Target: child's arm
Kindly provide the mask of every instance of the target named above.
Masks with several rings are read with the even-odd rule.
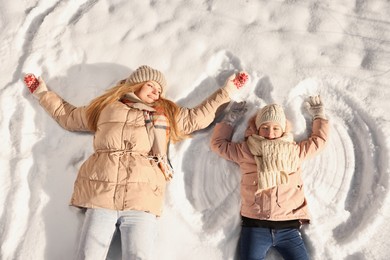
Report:
[[[318,119],[316,118],[321,118],[326,120],[323,103],[319,95],[317,96],[310,96],[308,100],[305,102],[305,106],[309,113],[313,118],[313,120]]]
[[[248,126],[245,132],[245,139],[246,139],[253,134],[258,134],[258,129],[257,131],[255,123],[256,115],[255,115],[251,117],[248,122]]]
[[[305,104],[305,105],[309,113],[313,118],[312,131],[310,138],[306,140],[299,143],[300,147],[300,157],[303,158],[311,157],[321,151],[324,147],[328,139],[329,127],[328,121],[325,116],[324,106],[319,96],[309,97],[309,100]]]
[[[242,145],[238,143],[231,142],[234,127],[236,123],[245,113],[247,109],[245,101],[238,103],[234,102],[230,109],[224,117],[221,123],[218,123],[215,127],[211,139],[211,149],[216,153],[225,159],[237,162],[243,157],[242,149]]]
[[[234,127],[239,119],[245,114],[247,110],[246,103],[247,102],[244,101],[240,102],[233,102],[229,110],[226,114],[223,119],[224,122]]]

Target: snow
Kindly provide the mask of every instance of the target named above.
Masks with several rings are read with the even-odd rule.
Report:
[[[390,244],[388,237],[390,214],[389,174],[390,80],[390,2],[386,0],[335,1],[281,0],[277,1],[233,0],[185,1],[176,0],[162,1],[87,0],[73,1],[26,0],[8,1],[2,0],[0,6],[0,71],[0,133],[2,145],[0,152],[0,223],[1,259],[69,259],[76,246],[83,215],[78,209],[68,206],[77,170],[92,151],[92,135],[66,132],[51,119],[28,92],[21,80],[23,73],[30,72],[40,75],[47,81],[48,86],[74,105],[84,105],[141,65],[147,64],[164,72],[169,84],[167,97],[181,105],[193,107],[223,84],[233,70],[247,70],[252,80],[234,99],[248,101],[249,110],[234,134],[234,141],[242,140],[246,122],[260,106],[273,102],[284,104],[297,140],[305,138],[310,130],[310,120],[302,105],[307,96],[321,94],[332,126],[329,144],[322,153],[304,164],[304,182],[313,222],[302,231],[312,259],[388,259]],[[171,146],[170,155],[175,171],[175,177],[168,187],[163,216],[159,220],[159,238],[155,249],[159,259],[237,259],[237,246],[239,235],[239,180],[237,166],[220,158],[210,150],[209,141],[213,129],[213,124],[184,142]],[[115,239],[108,258],[115,259],[120,253],[119,239]],[[268,259],[281,259],[277,253],[270,252]]]

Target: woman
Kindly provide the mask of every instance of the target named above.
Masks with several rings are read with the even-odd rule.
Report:
[[[117,225],[121,233],[122,259],[152,259],[157,229],[156,218],[161,215],[166,184],[173,174],[167,156],[168,143],[180,141],[192,132],[206,127],[213,121],[217,109],[230,101],[230,97],[244,83],[232,75],[227,81],[223,88],[219,89],[199,105],[191,109],[180,107],[163,97],[167,87],[164,75],[159,71],[148,66],[140,66],[128,78],[121,81],[101,96],[96,98],[87,107],[75,107],[65,101],[55,93],[48,90],[44,81],[39,78],[38,84],[28,88],[49,114],[64,128],[71,131],[89,131],[94,133],[94,153],[82,164],[75,182],[71,205],[87,209],[76,259],[105,259]],[[30,82],[25,80],[28,87]]]
[[[328,121],[325,116],[323,105],[318,95],[310,98],[307,104],[308,111],[313,117],[312,133],[309,138],[298,143],[294,142],[292,134],[288,130],[288,126],[284,111],[280,105],[274,104],[268,105],[259,110],[255,118],[250,123],[246,133],[247,140],[239,143],[231,142],[235,123],[246,111],[245,102],[234,103],[222,122],[215,126],[211,140],[211,149],[224,158],[240,165],[241,179],[240,189],[241,195],[241,209],[242,227],[240,237],[240,260],[264,260],[267,252],[273,246],[285,259],[298,260],[308,260],[308,255],[299,230],[302,224],[308,223],[310,219],[301,176],[301,165],[304,160],[316,154],[322,150],[328,138]]]

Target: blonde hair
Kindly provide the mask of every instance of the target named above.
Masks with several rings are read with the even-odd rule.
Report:
[[[158,101],[155,102],[156,106],[160,107],[163,109],[164,113],[168,120],[170,127],[170,140],[174,143],[178,142],[190,137],[190,135],[187,135],[180,131],[179,130],[178,128],[176,119],[178,115],[180,110],[179,106],[175,103],[167,99],[160,97]]]
[[[141,88],[146,83],[144,82],[135,84],[131,84],[126,82],[122,80],[115,86],[109,89],[102,95],[92,100],[90,104],[86,107],[86,112],[88,123],[89,128],[96,132],[97,128],[97,123],[101,112],[106,106],[115,102],[121,99],[126,93],[135,92]],[[177,142],[189,137],[178,130],[176,119],[180,110],[178,106],[173,102],[167,99],[160,97],[160,99],[154,103],[154,106],[158,106],[162,108],[166,117],[167,117],[170,127],[170,138],[173,142]]]

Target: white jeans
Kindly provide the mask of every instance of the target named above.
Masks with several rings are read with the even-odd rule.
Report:
[[[78,249],[76,255],[76,260],[83,260],[87,259],[96,260],[105,260],[114,234],[118,225],[121,236],[122,258],[123,260],[153,259],[154,243],[157,233],[157,219],[155,215],[141,211],[130,210],[128,211],[119,211],[104,209],[87,209],[80,238]]]

